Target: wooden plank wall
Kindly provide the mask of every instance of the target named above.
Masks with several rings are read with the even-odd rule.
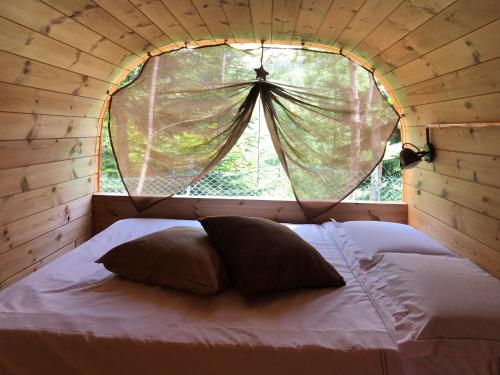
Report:
[[[178,0],[0,0],[0,179],[0,234],[0,285],[6,285],[65,251],[90,231],[90,194],[95,190],[97,153],[100,133],[99,126],[108,95],[132,67],[152,54],[189,44],[196,45],[218,43],[224,40],[281,43],[315,46],[342,52],[374,70],[404,112],[405,139],[421,144],[422,127],[430,123],[443,123],[499,121],[500,35],[500,2],[496,0]],[[497,158],[498,130],[481,130],[472,134],[448,129],[435,136],[437,143],[455,139],[453,144],[440,144],[434,171],[424,166],[407,175],[405,189],[410,205],[410,223],[422,229],[494,272],[498,264],[498,248],[492,237],[473,233],[473,228],[493,228],[498,220],[494,199],[475,207],[453,191],[444,196],[442,191],[447,185],[465,187],[473,193],[498,188]],[[433,212],[427,202],[436,197],[441,199],[442,213]],[[469,217],[469,210],[475,211],[475,225],[462,223],[460,215]],[[418,179],[434,182],[431,188],[414,186]],[[455,223],[449,213],[459,212]],[[416,187],[422,194],[412,193]]]
[[[234,198],[197,198],[175,197],[165,200],[138,214],[132,204],[128,196],[120,195],[97,194],[93,196],[93,233],[97,233],[119,220],[135,217],[148,218],[165,218],[194,220],[212,215],[241,215],[261,217],[280,222],[295,223],[306,223],[306,219],[295,201],[289,200],[242,199]],[[403,203],[353,202],[342,202],[331,210],[317,218],[316,222],[320,223],[333,218],[338,221],[359,220],[365,220],[386,221],[402,223],[407,223],[407,205]]]
[[[377,54],[374,58],[368,40],[376,40],[374,33],[358,46],[360,55],[368,58],[390,88],[404,115],[403,124],[403,140],[421,146],[425,143],[425,126],[438,123],[442,124],[465,123],[465,127],[445,127],[432,129],[431,138],[438,152],[434,164],[420,163],[416,169],[405,172],[404,196],[409,205],[408,223],[433,237],[458,253],[468,257],[495,276],[500,277],[500,128],[494,126],[478,127],[478,122],[495,122],[500,120],[500,47],[500,3],[493,1],[459,1],[452,2],[442,11],[383,51],[378,48],[373,52]],[[361,47],[367,47],[366,51],[361,52]],[[408,26],[400,23],[403,29]]]
[[[99,120],[106,95],[112,83],[125,68],[115,61],[126,61],[130,53],[123,48],[101,40],[101,36],[40,1],[11,1],[1,0],[0,5],[0,98],[0,288],[5,287],[73,248],[91,235],[91,196],[95,188]]]
[[[473,123],[456,126],[431,129],[431,139],[436,148],[436,158],[434,164],[420,163],[417,168],[405,172],[405,187],[406,199],[409,205],[409,223],[432,236],[462,255],[467,256],[496,276],[500,276],[500,126],[479,126]],[[424,142],[425,127],[415,126],[406,128],[406,139],[417,144]]]
[[[477,2],[456,1],[444,11],[372,60],[390,86],[404,114],[404,140],[420,146],[425,143],[425,126],[437,123],[446,124],[461,123],[465,126],[435,128],[431,129],[431,138],[437,149],[437,157],[433,164],[420,163],[416,169],[405,172],[404,194],[409,206],[409,224],[427,233],[460,254],[468,257],[495,276],[500,277],[500,158],[500,128],[495,126],[478,127],[478,122],[494,122],[500,120],[500,87],[500,4],[496,2]]]

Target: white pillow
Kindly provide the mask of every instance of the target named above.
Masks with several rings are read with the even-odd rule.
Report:
[[[373,259],[375,255],[382,253],[408,253],[438,255],[455,256],[452,252],[434,240],[420,232],[410,226],[398,223],[375,221],[349,221],[342,223],[337,223],[337,227],[344,229],[349,234],[350,234],[359,247],[363,256],[368,259]]]
[[[493,359],[500,356],[500,281],[485,272],[465,258],[460,258],[411,254],[384,254],[382,258],[368,273],[378,280],[377,293],[375,300],[380,310],[389,310],[394,324],[396,337],[401,353],[406,357],[415,357],[439,354],[456,355],[462,353],[476,354]]]

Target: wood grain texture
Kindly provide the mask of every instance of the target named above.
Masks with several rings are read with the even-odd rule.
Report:
[[[94,99],[44,90],[4,83],[0,83],[0,95],[2,99],[0,102],[0,111],[9,112],[31,113],[61,115],[88,117],[99,117],[104,102],[102,100]]]
[[[499,117],[498,108],[497,104],[500,99],[500,92],[495,93],[475,96],[435,103],[416,106],[410,106],[403,111],[405,123],[411,126],[423,126],[434,123],[451,123],[490,122],[498,121]]]
[[[462,233],[500,252],[500,220],[482,214],[465,206],[453,202],[445,198],[440,197],[409,185],[406,189],[406,195],[408,204],[416,207]]]
[[[462,179],[483,185],[500,188],[500,157],[493,155],[487,155],[466,153],[461,151],[449,151],[441,149],[433,164],[421,164],[419,167],[433,170],[437,173]],[[484,151],[479,148],[478,151]]]
[[[34,140],[10,141],[4,141],[0,142],[0,170],[52,162],[88,156],[92,156],[96,154],[96,137],[90,138],[68,138],[56,139]]]
[[[117,220],[134,217],[166,218],[181,219],[195,219],[215,215],[238,215],[262,217],[280,222],[299,223],[305,223],[306,219],[295,201],[262,200],[258,199],[252,200],[212,198],[186,198],[176,197],[165,200],[145,211],[138,213],[133,206],[128,196],[118,195],[96,194],[93,198],[93,227],[94,233],[101,231]],[[323,222],[333,218],[339,221],[356,220],[379,220],[406,223],[406,204],[400,203],[375,203],[345,202],[338,205],[330,212],[320,217],[316,222]]]
[[[368,61],[401,39],[433,17],[455,1],[456,0],[408,0],[403,2],[387,17],[354,48],[352,52]]]
[[[115,64],[123,68],[127,68],[132,59],[129,51],[121,47],[107,38],[102,38],[102,36],[93,30],[79,23],[70,17],[38,0],[26,0],[18,1],[0,0],[0,7],[2,11],[2,16],[17,23],[70,46],[74,47],[80,51],[88,53],[112,64]]]
[[[96,168],[96,156],[75,158],[49,163],[33,165],[24,167],[0,170],[0,181],[2,181],[0,188],[0,197],[11,195],[71,180],[71,179],[84,177],[97,173]]]
[[[367,0],[359,11],[343,31],[335,41],[336,46],[346,51],[351,51],[367,37],[377,26],[391,15],[399,6],[402,2],[402,0]]]
[[[293,34],[292,35],[292,39],[302,42],[314,41],[316,37],[319,28],[323,22],[325,17],[333,2],[334,1],[327,1],[319,2],[316,0],[304,0],[301,5],[300,10]]]
[[[81,74],[103,80],[108,82],[112,82],[120,76],[124,72],[123,68],[116,66],[71,46],[11,21],[0,17],[0,49],[24,57],[69,70]]]
[[[138,56],[143,56],[148,52],[154,51],[156,48],[142,37],[134,32],[123,22],[116,18],[91,0],[44,0],[45,3],[98,33],[104,37],[112,41]]]
[[[475,124],[455,124],[458,126],[453,126],[453,124],[444,124],[444,126],[451,125],[451,127],[435,127],[431,128],[430,133],[431,141],[436,148],[440,150],[454,151],[466,154],[478,154],[494,156],[500,156],[500,127],[488,126],[488,125],[476,127]],[[422,146],[425,142],[425,127],[407,127],[405,130],[406,136],[406,140]],[[438,162],[441,156],[441,153],[437,153],[436,157]]]
[[[98,129],[99,119],[95,118],[69,116],[51,115],[46,115],[34,113],[22,113],[0,112],[0,140],[33,140],[38,139],[61,138],[96,137],[98,134]]]
[[[330,6],[320,26],[317,31],[315,39],[316,42],[327,45],[334,45],[338,37],[345,29],[360,10],[364,4],[366,0],[335,0]]]
[[[231,35],[233,35],[235,41],[243,41],[241,42],[255,41],[252,21],[251,17],[250,6],[248,0],[226,0],[221,2],[222,8],[228,23],[230,29]],[[222,35],[218,34],[219,38]],[[215,35],[211,34],[215,37]]]
[[[267,0],[250,0],[250,9],[253,29],[255,41],[262,41],[260,40],[271,41],[272,39],[272,2]]]
[[[273,42],[280,42],[292,40],[293,35],[300,11],[301,1],[299,0],[273,0],[272,5],[273,5],[272,12],[273,16],[272,23],[272,33],[271,37]]]
[[[500,278],[500,253],[486,246],[463,233],[436,219],[430,215],[410,205],[408,208],[408,223],[412,226],[440,242],[458,254],[469,258],[485,270],[495,277]]]
[[[496,75],[496,72],[500,71],[500,57],[486,62],[481,63],[422,82],[418,83],[393,91],[394,95],[397,95],[399,105],[403,108],[407,107],[471,97],[498,92],[500,88],[500,75]]]
[[[159,28],[173,41],[180,47],[184,45],[185,42],[192,41],[191,35],[184,28],[160,0],[130,0],[134,5]]]
[[[453,202],[461,204],[485,215],[495,218],[500,219],[500,192],[498,188],[490,187],[444,175],[419,168],[414,168],[406,172],[405,177],[405,183]]]
[[[411,62],[395,69],[385,74],[384,78],[390,85],[394,89],[396,89],[440,76],[444,74],[462,69],[500,56],[500,49],[496,47],[500,44],[500,19],[480,28],[477,30],[428,53],[424,54]]]
[[[500,166],[499,162],[500,128],[497,124],[463,124],[446,124],[441,127],[431,127],[431,139],[436,148],[436,158],[433,164],[421,163],[417,168],[405,172],[404,192],[409,206],[409,223],[426,232],[454,249],[462,255],[466,256],[499,278],[500,246]],[[419,144],[424,142],[425,127],[406,127],[405,132],[405,140]]]
[[[162,0],[163,3],[174,17],[182,24],[184,28],[189,34],[193,40],[208,40],[213,39],[213,37],[206,25],[201,18],[199,14],[191,1],[192,0],[184,0],[168,1]]]
[[[223,0],[95,0],[0,0],[0,62],[4,68],[0,74],[0,175],[4,182],[0,190],[2,206],[0,221],[7,231],[1,246],[16,247],[63,226],[67,205],[94,191],[85,180],[85,174],[95,172],[100,133],[99,127],[108,93],[136,64],[152,54],[189,44],[204,45],[225,40],[278,42],[298,45],[302,42],[332,50],[339,48],[367,67],[373,67],[404,111],[403,132],[407,139],[421,146],[424,141],[424,127],[430,123],[463,123],[499,121],[500,3],[496,0]],[[415,221],[435,220],[446,241],[455,236],[475,261],[484,265],[496,258],[490,254],[496,247],[492,234],[480,238],[481,223],[493,233],[494,221],[498,219],[497,199],[494,195],[499,186],[499,132],[482,129],[447,129],[432,130],[432,139],[438,150],[436,163],[423,165],[406,177],[406,195],[422,214]],[[402,221],[402,211],[383,211],[381,206],[339,206],[334,213],[338,219],[379,216],[383,219]],[[271,217],[300,220],[300,212],[293,206],[268,203],[265,207],[245,202],[237,208]],[[169,212],[178,215],[213,212],[235,212],[232,203],[191,203],[169,206]],[[30,272],[59,254],[75,246],[76,242],[58,245],[61,249],[8,278],[11,282]],[[98,220],[109,223],[118,218],[108,213]],[[63,193],[54,193],[62,184],[72,185]],[[133,215],[125,209],[124,218]],[[483,246],[469,251],[477,243]],[[20,223],[27,226],[26,235]]]
[[[173,42],[168,36],[128,0],[94,0],[94,3],[101,7],[132,30],[138,35],[159,49],[172,44]]]
[[[108,82],[103,81],[80,74],[25,58],[5,52],[0,52],[0,64],[3,68],[0,71],[0,81],[30,87],[43,89],[80,96],[103,100],[106,96],[106,93],[110,86]]]
[[[50,186],[25,192],[11,196],[0,198],[0,208],[2,215],[0,218],[0,225],[7,224],[33,214],[58,206],[81,197],[92,193],[94,189],[94,175],[76,179]]]
[[[36,262],[30,266],[24,269],[20,272],[6,280],[0,283],[0,290],[3,289],[25,277],[38,270],[52,261],[60,257],[65,254],[74,249],[82,243],[89,239],[89,234],[87,234],[70,243],[62,248],[57,250],[48,256]]]
[[[91,232],[91,215],[85,215],[56,229],[51,231],[24,244],[0,255],[0,284],[4,281],[14,276],[18,273],[31,266],[62,248],[84,236]]]
[[[218,0],[193,0],[193,4],[201,18],[202,18],[214,39],[233,41],[237,40],[236,39],[233,34],[225,11],[229,11],[229,8],[224,9],[222,3]],[[248,4],[245,10],[249,11]],[[229,35],[233,35],[233,37],[228,38]]]
[[[66,223],[88,214],[91,213],[91,195],[86,195],[79,198],[61,205],[54,207],[36,214],[27,216],[5,225],[0,226],[0,254],[19,246],[44,234],[64,225]]]
[[[489,23],[496,20],[500,17],[500,7],[497,0],[484,0],[480,1],[458,0],[447,8],[371,60],[372,64],[381,74],[406,64],[422,55],[432,51],[468,34]]]

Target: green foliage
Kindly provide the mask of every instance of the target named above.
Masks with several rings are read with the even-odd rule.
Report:
[[[182,193],[204,196],[213,195],[215,191],[222,195],[228,192],[236,192],[242,196],[261,196],[293,198],[292,189],[275,152],[262,115],[261,123],[259,132],[259,113],[256,109],[251,122],[237,144],[226,156],[203,180]],[[315,59],[315,53],[299,55],[284,49],[273,56],[274,60],[264,60],[264,65],[271,73],[269,79],[279,82],[290,83],[300,87],[321,87],[333,77],[341,82],[343,87],[339,88],[330,84],[331,91],[323,94],[333,97],[344,97],[349,86],[350,80],[347,60],[343,63],[336,64],[332,72],[330,66],[325,66],[325,59]],[[162,78],[174,86],[178,84],[186,85],[194,79],[208,80],[214,73],[210,71],[210,66],[215,66],[215,72],[220,71],[219,66],[228,62],[218,56],[206,54],[205,72],[200,73],[197,58],[189,57],[197,54],[196,50],[178,52],[185,55],[178,60],[184,69],[171,69],[177,73]],[[117,191],[125,191],[118,180],[119,176],[111,148],[107,126],[104,125],[102,135],[101,180],[113,181],[106,189]],[[382,183],[382,189],[386,194],[381,194],[381,198],[387,197],[391,200],[400,200],[401,180],[401,173],[397,156],[391,156],[383,161],[383,175],[387,177]],[[250,80],[254,78],[253,70],[255,59],[255,52],[249,52],[237,62],[232,61],[222,81]],[[137,123],[130,119],[125,119],[130,137],[144,137],[145,131],[144,124]],[[204,141],[200,138],[186,133],[178,135],[188,150]],[[368,199],[371,180],[371,175],[361,183],[356,199]],[[361,69],[357,69],[358,84],[361,92],[367,92],[369,85],[366,73]],[[143,64],[139,64],[125,79],[119,87],[129,85],[141,72]],[[155,145],[159,151],[171,149],[168,138],[155,137]],[[330,135],[333,142],[340,140],[344,143],[350,136],[350,131],[345,131]],[[389,139],[389,145],[401,142],[399,125]],[[143,149],[129,149],[130,160],[140,160]],[[273,76],[272,72],[278,70],[287,73],[279,77]],[[246,66],[249,73],[242,74],[238,66]],[[314,126],[327,128],[329,124],[325,121]],[[305,138],[313,137],[304,129],[301,136]],[[370,155],[361,155],[361,159],[368,159]],[[381,92],[390,100],[382,87]],[[301,64],[296,63],[298,58],[302,59]],[[191,109],[202,112],[203,108]],[[142,142],[131,142],[136,145]],[[147,101],[147,95],[142,99]],[[195,75],[188,75],[192,71]]]
[[[111,147],[107,123],[108,116],[104,119],[101,140],[101,161],[100,168],[101,178],[111,178],[109,179],[119,178],[119,175],[114,156]]]
[[[389,139],[388,143],[389,145],[399,143],[401,143],[401,132],[400,123],[398,123],[398,124],[394,131]]]
[[[135,80],[142,70],[144,63],[141,63],[135,67],[126,77],[121,83],[120,82],[119,88],[121,88],[128,85],[130,83]]]

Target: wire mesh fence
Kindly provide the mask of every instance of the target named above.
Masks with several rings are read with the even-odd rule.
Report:
[[[246,197],[280,199],[290,199],[294,198],[287,176],[281,168],[274,168],[274,171],[268,171],[263,175],[256,170],[231,172],[212,171],[199,181],[180,192],[175,196],[192,197]],[[377,178],[376,172],[362,183],[346,200],[402,201],[402,186],[401,175],[385,174],[383,170],[381,178]],[[155,196],[170,195],[170,191],[176,191],[171,180],[157,176],[155,177],[146,177],[145,189],[142,194]],[[100,184],[100,191],[107,193],[125,194],[126,190],[120,178],[112,178],[101,175]]]
[[[382,174],[381,179],[372,184],[371,181],[372,176],[364,181],[353,193],[346,198],[347,201],[361,200],[366,201],[366,200],[373,201],[390,201],[395,202],[402,201],[402,176],[398,175]]]

